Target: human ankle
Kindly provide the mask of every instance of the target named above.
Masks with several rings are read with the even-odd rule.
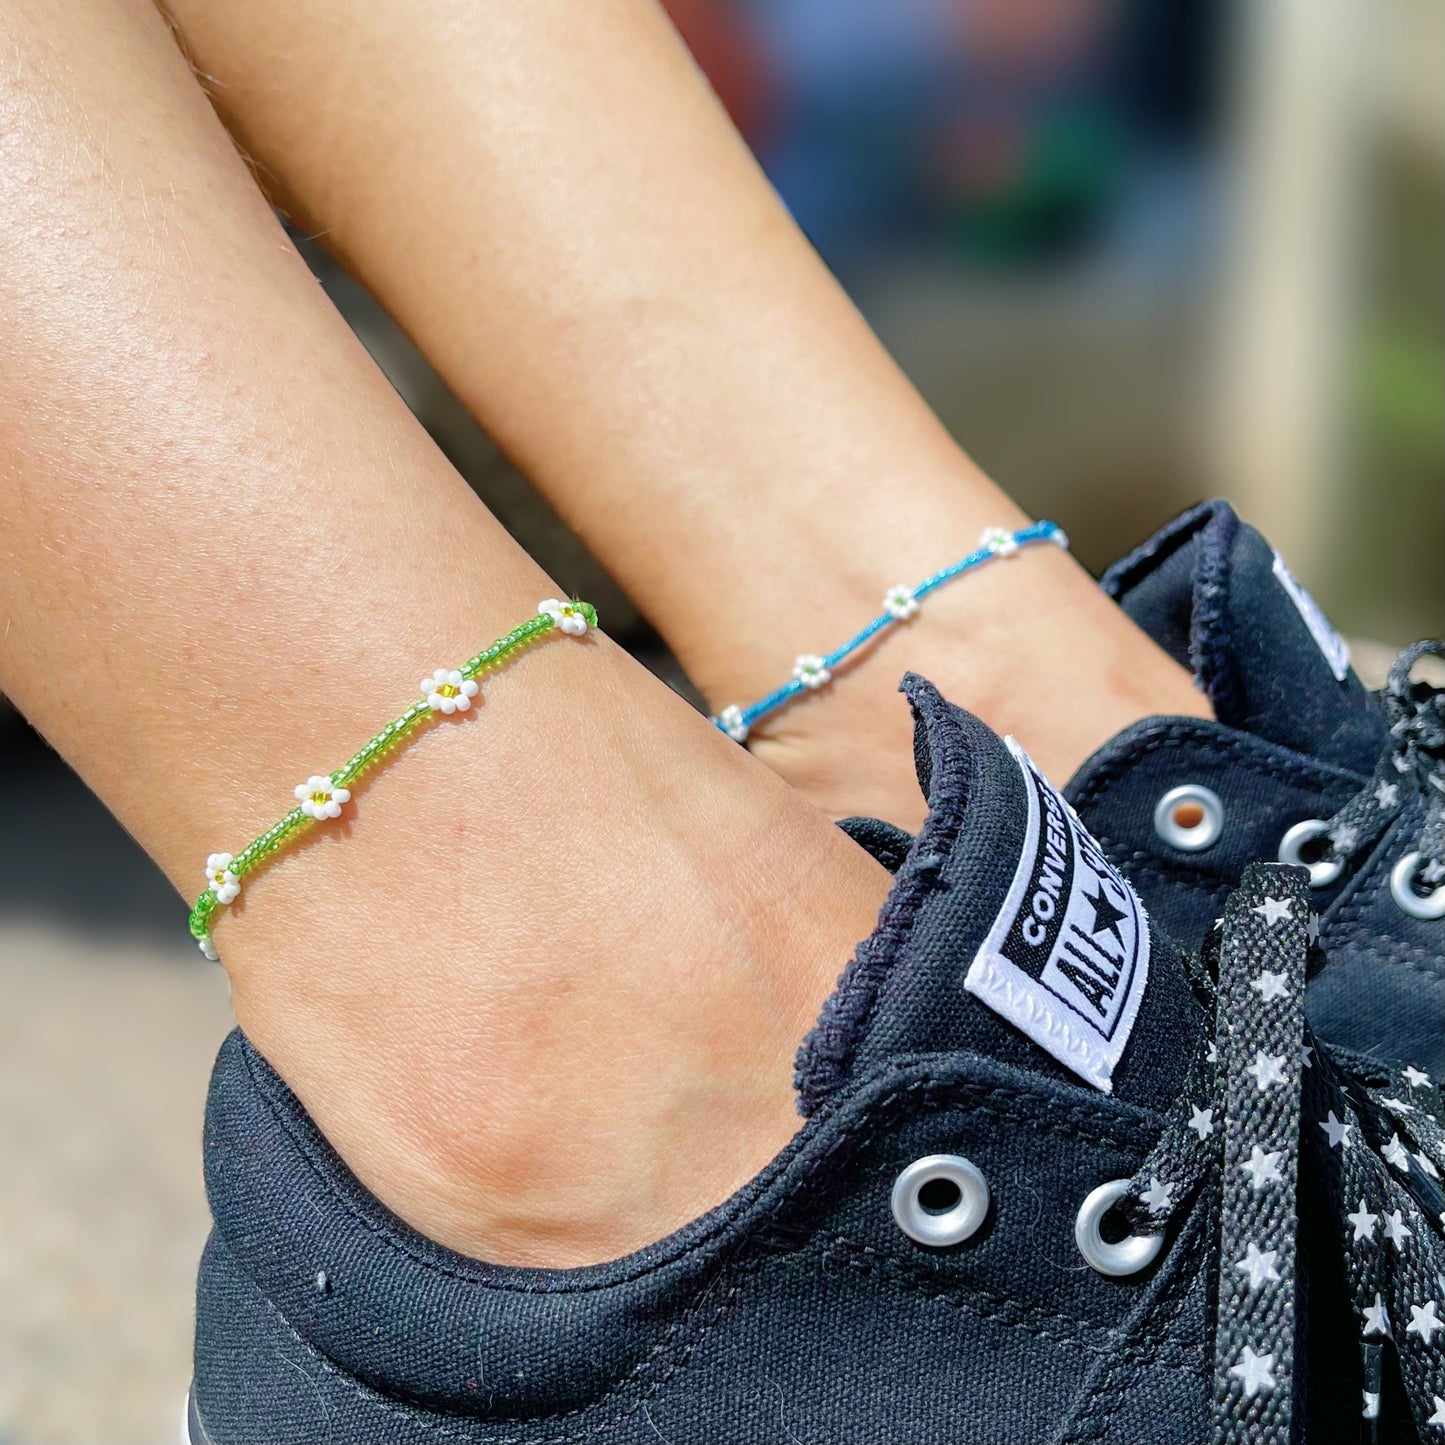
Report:
[[[1023,550],[936,594],[907,622],[883,635],[869,652],[838,672],[822,691],[801,697],[752,731],[750,748],[831,817],[868,813],[913,829],[922,820],[923,806],[913,775],[911,725],[895,686],[903,670],[919,671],[1001,733],[1013,733],[1060,786],[1110,736],[1143,717],[1160,713],[1208,717],[1210,708],[1185,671],[1141,632],[1068,556],[1043,547]]]
[[[869,932],[888,882],[883,870],[783,784],[714,739],[700,722],[683,751],[699,754],[689,787],[696,800],[651,815],[648,787],[675,794],[674,767],[654,765],[653,781],[598,778],[598,789],[631,788],[607,849],[591,849],[577,874],[499,909],[488,888],[466,886],[466,865],[441,888],[427,870],[402,866],[365,921],[342,917],[334,954],[256,961],[235,971],[237,1016],[366,1186],[418,1230],[456,1249],[504,1263],[572,1265],[615,1257],[659,1237],[727,1197],[785,1143],[797,1126],[791,1084],[793,1054],[858,940]],[[452,914],[445,933],[477,945],[437,951],[433,921],[448,897]]]

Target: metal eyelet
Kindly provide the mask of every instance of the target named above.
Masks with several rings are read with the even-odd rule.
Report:
[[[1185,784],[1168,789],[1159,800],[1154,811],[1154,825],[1157,834],[1164,842],[1177,849],[1191,852],[1204,850],[1214,845],[1222,834],[1225,814],[1222,801],[1213,790],[1198,784]]]
[[[1411,851],[1398,860],[1390,874],[1390,890],[1396,904],[1410,916],[1424,920],[1434,920],[1445,916],[1445,883],[1440,884],[1423,896],[1415,891],[1414,884],[1421,857],[1419,851]]]
[[[1337,857],[1321,857],[1312,862],[1305,862],[1303,851],[1308,844],[1326,835],[1330,826],[1328,822],[1316,819],[1308,819],[1295,824],[1286,831],[1280,842],[1277,856],[1280,863],[1307,867],[1309,874],[1309,886],[1314,889],[1327,887],[1338,879],[1344,869],[1344,859]]]
[[[902,1232],[917,1243],[933,1247],[945,1247],[960,1243],[972,1236],[983,1224],[990,1206],[990,1192],[983,1174],[966,1157],[940,1154],[924,1157],[907,1166],[897,1177],[891,1195],[891,1207],[896,1223]],[[944,1209],[928,1208],[921,1197],[926,1186],[940,1182],[957,1190],[957,1201]]]
[[[1143,1270],[1155,1260],[1163,1244],[1163,1235],[1132,1235],[1113,1243],[1106,1242],[1099,1231],[1102,1219],[1124,1196],[1130,1186],[1130,1180],[1116,1180],[1098,1186],[1085,1198],[1078,1211],[1075,1228],[1076,1245],[1085,1260],[1096,1272],[1109,1277],[1125,1277]]]

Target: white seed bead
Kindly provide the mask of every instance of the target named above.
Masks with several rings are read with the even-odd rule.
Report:
[[[1012,532],[1000,527],[989,527],[984,529],[980,539],[980,546],[986,548],[996,556],[1008,556],[1017,552],[1020,545]]]
[[[714,721],[734,742],[742,743],[746,741],[750,730],[743,718],[742,708],[737,705],[728,705],[721,709]]]

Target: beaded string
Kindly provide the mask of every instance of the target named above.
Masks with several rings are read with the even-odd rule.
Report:
[[[1011,556],[1030,543],[1049,542],[1067,550],[1068,535],[1053,521],[1041,520],[1014,532],[995,526],[984,530],[977,549],[910,588],[902,584],[888,588],[883,599],[883,611],[843,645],[827,655],[803,654],[796,658],[791,680],[745,708],[734,704],[723,707],[710,721],[736,742],[745,743],[754,725],[804,692],[815,691],[828,683],[839,666],[880,632],[915,615],[923,598],[957,577],[993,559]]]
[[[319,822],[337,818],[351,797],[350,785],[429,720],[467,712],[479,691],[478,675],[497,669],[551,630],[578,637],[597,624],[596,608],[584,601],[548,599],[539,604],[537,614],[455,669],[438,669],[420,682],[422,697],[384,727],[341,767],[328,775],[314,775],[293,790],[299,804],[237,854],[215,853],[208,857],[206,867],[207,888],[198,896],[189,916],[189,929],[203,954],[214,962],[218,957],[210,935],[213,915],[239,895],[241,880],[273,856],[299,832]]]

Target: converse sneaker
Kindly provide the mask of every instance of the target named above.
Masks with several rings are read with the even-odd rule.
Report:
[[[1221,501],[1188,511],[1105,575],[1102,585],[1151,636],[1191,671],[1214,707],[1216,722],[1159,716],[1121,732],[1082,767],[1065,792],[1167,932],[1197,945],[1250,861],[1270,858],[1307,866],[1329,966],[1311,984],[1308,1013],[1320,1036],[1377,1057],[1417,1060],[1440,1079],[1445,1064],[1445,694],[1409,680],[1418,654],[1441,646],[1423,643],[1403,654],[1381,694],[1368,693],[1353,673],[1345,644],[1268,543]]]
[[[1018,750],[911,679],[928,822],[901,854],[889,898],[799,1055],[796,1080],[804,1123],[792,1143],[737,1195],[668,1238],[614,1263],[569,1270],[502,1268],[458,1256],[412,1233],[361,1189],[278,1078],[238,1033],[222,1047],[208,1104],[204,1155],[214,1226],[199,1275],[195,1381],[186,1426],[193,1445],[299,1441],[950,1442],[1292,1440],[1313,1423],[1332,1439],[1352,1416],[1394,1434],[1445,1427],[1439,1174],[1445,1163],[1438,1094],[1423,1076],[1378,1076],[1312,1042],[1301,1013],[1308,954],[1307,884],[1302,869],[1256,869],[1228,904],[1206,957],[1184,956],[1158,930],[1064,802]]]

